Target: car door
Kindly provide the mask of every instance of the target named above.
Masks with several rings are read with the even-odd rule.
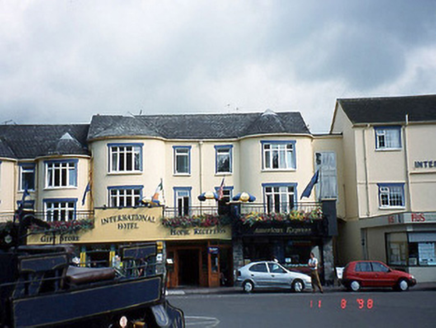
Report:
[[[289,275],[287,271],[277,263],[273,262],[268,262],[268,268],[270,276],[269,277],[269,285],[272,287],[281,288],[288,287],[290,286]]]
[[[374,280],[371,263],[363,261],[361,262],[356,263],[355,270],[355,278],[360,281],[360,282],[363,287],[368,286],[374,286],[375,281]]]
[[[374,286],[381,287],[391,287],[395,284],[396,280],[396,279],[389,268],[387,266],[380,262],[371,262],[372,267],[374,276]]]
[[[248,271],[249,271],[250,279],[252,279],[257,287],[265,287],[269,286],[270,276],[266,263],[261,262],[263,263],[257,263],[251,266]]]

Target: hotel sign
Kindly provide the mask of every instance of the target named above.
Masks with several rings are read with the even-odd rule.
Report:
[[[28,244],[48,244],[71,243],[75,244],[94,243],[144,242],[145,241],[168,240],[199,240],[216,239],[231,240],[231,226],[226,226],[202,228],[170,228],[163,226],[160,219],[163,215],[163,207],[157,207],[150,208],[144,207],[139,207],[137,208],[116,208],[96,209],[94,213],[94,228],[89,230],[80,230],[76,232],[60,234],[35,234],[28,237]]]
[[[436,170],[436,160],[426,160],[424,161],[415,161],[414,164],[414,168],[416,169],[420,169],[435,168]]]

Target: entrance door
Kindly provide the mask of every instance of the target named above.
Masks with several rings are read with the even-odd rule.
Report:
[[[178,249],[178,264],[179,286],[199,286],[199,249]]]

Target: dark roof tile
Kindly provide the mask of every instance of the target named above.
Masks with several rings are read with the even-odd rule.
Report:
[[[337,100],[350,120],[354,124],[373,123],[402,123],[406,121],[407,114],[409,122],[421,122],[436,121],[436,95],[424,95],[420,96],[389,97],[377,98],[364,98],[342,99]]]

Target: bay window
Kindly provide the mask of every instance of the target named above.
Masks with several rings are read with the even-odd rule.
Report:
[[[263,163],[263,168],[267,170],[281,170],[294,169],[296,168],[295,151],[295,141],[262,141]]]
[[[46,188],[72,187],[77,187],[77,160],[55,160],[51,161],[45,161],[46,181]]]
[[[134,143],[132,144],[108,144],[109,152],[109,172],[117,173],[128,172],[138,172],[142,171],[142,148],[143,144],[139,143]]]

